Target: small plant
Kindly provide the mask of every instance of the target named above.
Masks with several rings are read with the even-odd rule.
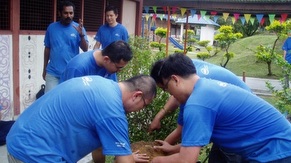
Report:
[[[211,57],[209,53],[207,52],[200,52],[198,53],[197,54],[197,58],[203,60],[204,61],[206,59]]]
[[[222,49],[224,49],[226,53],[225,53],[221,63],[220,65],[223,67],[226,67],[227,64],[232,57],[233,59],[234,53],[229,52],[229,48],[232,43],[233,43],[238,39],[243,37],[243,35],[242,34],[238,32],[239,33],[234,33],[233,31],[233,27],[231,26],[224,25],[220,27],[218,31],[219,31],[219,33],[215,35],[214,39],[216,40],[221,48]],[[226,58],[226,60],[224,63],[224,58]]]
[[[166,117],[161,121],[163,127],[159,131],[155,131],[150,134],[148,133],[148,129],[149,125],[154,117],[163,107],[169,96],[169,94],[159,89],[157,95],[153,102],[145,108],[138,112],[129,113],[127,116],[129,125],[129,134],[131,142],[144,141],[153,141],[157,139],[163,139],[171,132],[176,128],[176,120],[178,111],[172,113]],[[151,65],[157,60],[165,57],[165,53],[159,51],[157,54],[153,54],[149,48],[149,42],[145,38],[137,37],[130,38],[129,43],[132,49],[133,53],[133,59],[129,63],[124,69],[118,73],[118,79],[121,80],[127,79],[133,76],[141,74],[150,74]]]

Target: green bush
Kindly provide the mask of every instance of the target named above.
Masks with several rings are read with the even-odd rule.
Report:
[[[207,52],[200,52],[198,53],[197,54],[197,58],[203,60],[204,61],[206,59],[211,57],[209,53]]]
[[[176,121],[177,117],[177,111],[165,117],[162,121],[162,126],[161,130],[152,132],[150,135],[148,132],[148,128],[151,122],[154,117],[164,105],[169,96],[169,94],[159,89],[157,95],[153,102],[145,108],[138,112],[129,113],[127,116],[129,125],[129,134],[131,142],[142,141],[153,141],[157,139],[163,139],[171,132],[175,129],[177,125]],[[165,57],[165,52],[158,52],[157,54],[153,54],[149,48],[149,42],[145,38],[137,37],[133,37],[135,38],[130,38],[129,43],[132,49],[134,54],[133,58],[126,67],[119,72],[118,75],[119,80],[124,80],[136,75],[143,74],[149,74],[152,64],[157,60]]]

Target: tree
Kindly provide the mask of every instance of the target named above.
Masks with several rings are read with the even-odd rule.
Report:
[[[167,31],[167,29],[165,28],[159,27],[155,30],[155,34],[160,37],[159,41],[158,41],[160,45],[159,48],[159,49],[161,52],[162,48],[161,42],[162,38],[166,37]]]
[[[218,43],[218,45],[222,48],[220,49],[224,49],[226,53],[224,54],[223,58],[226,58],[226,60],[223,64],[223,60],[222,59],[222,63],[219,64],[223,67],[227,67],[226,66],[230,59],[234,57],[234,53],[230,52],[229,53],[229,48],[231,44],[235,42],[235,41],[243,36],[242,34],[238,32],[239,33],[234,33],[233,31],[233,27],[231,26],[223,25],[218,29],[219,33],[217,35],[216,34],[214,38]]]
[[[256,56],[259,61],[262,61],[267,63],[268,69],[268,74],[269,76],[273,75],[272,73],[271,64],[274,59],[278,55],[275,51],[276,44],[280,37],[284,36],[287,30],[287,23],[285,22],[282,23],[276,20],[274,20],[274,22],[270,24],[270,25],[266,27],[266,30],[272,33],[275,33],[277,37],[276,38],[272,46],[270,47],[265,47],[261,45],[257,47]]]

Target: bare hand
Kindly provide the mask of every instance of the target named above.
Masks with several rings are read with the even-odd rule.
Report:
[[[157,130],[161,128],[161,123],[159,119],[158,117],[157,119],[157,115],[153,120],[149,127],[148,132],[153,132],[151,131]]]
[[[163,152],[170,153],[172,152],[173,146],[168,143],[168,142],[161,140],[154,140],[157,142],[161,144],[161,146],[155,146],[152,148],[162,150]]]
[[[141,162],[139,163],[145,162],[149,162],[149,156],[146,155],[148,154],[139,154],[139,150],[134,152],[133,151],[133,155],[135,162]]]
[[[78,31],[79,35],[84,35],[82,30],[83,28],[83,23],[82,19],[79,19],[79,23],[78,21],[79,25],[77,28],[74,24],[73,27]]]

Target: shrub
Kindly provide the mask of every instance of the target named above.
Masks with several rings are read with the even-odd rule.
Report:
[[[153,102],[144,109],[138,112],[129,113],[127,116],[129,125],[129,134],[131,142],[142,141],[140,140],[149,141],[153,141],[157,139],[164,139],[169,133],[175,129],[177,125],[176,122],[177,115],[177,111],[169,115],[162,120],[162,127],[160,131],[155,131],[150,134],[147,132],[149,125],[154,117],[164,105],[170,94],[164,92],[160,89],[158,89],[157,95]],[[133,58],[126,67],[119,72],[118,75],[119,80],[124,80],[136,75],[143,74],[149,74],[152,64],[157,60],[165,57],[165,52],[158,52],[157,54],[153,54],[149,48],[149,43],[146,39],[139,37],[133,37],[135,38],[130,38],[129,43],[132,49],[134,55]]]
[[[203,60],[203,61],[208,58],[210,58],[210,54],[207,52],[200,52],[198,53],[197,54],[197,58]]]

